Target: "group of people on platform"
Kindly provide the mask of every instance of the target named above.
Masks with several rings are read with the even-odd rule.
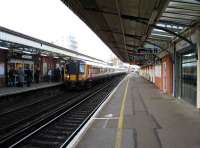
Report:
[[[35,83],[39,83],[41,79],[40,78],[40,69],[37,67],[34,72],[28,67],[27,66],[24,70],[22,67],[19,67],[17,70],[13,68],[15,67],[10,67],[9,71],[8,72],[8,86],[10,87],[14,87],[18,86],[19,87],[23,87],[25,83],[28,86],[26,87],[30,87],[32,82],[33,82],[33,73],[34,75],[34,79]],[[47,79],[42,80],[44,81],[53,82],[58,82],[62,80],[63,82],[64,78],[64,68],[62,67],[58,67],[54,69],[48,69],[47,74]]]
[[[64,81],[64,69],[65,68],[61,67],[62,68],[58,67],[54,69],[48,69],[47,76],[48,74],[48,82],[55,82]]]
[[[26,67],[26,69],[21,68],[23,67],[19,67],[16,71],[16,69],[13,68],[15,67],[10,67],[9,71],[8,72],[8,86],[13,87],[17,86],[19,87],[23,87],[25,81],[27,85],[27,87],[30,87],[32,80],[33,76],[32,75],[32,70],[28,67]]]

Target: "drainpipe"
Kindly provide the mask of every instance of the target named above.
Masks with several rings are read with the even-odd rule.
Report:
[[[200,112],[200,29],[199,27],[196,33],[197,41],[197,57],[198,55],[197,62],[197,107],[199,110]]]

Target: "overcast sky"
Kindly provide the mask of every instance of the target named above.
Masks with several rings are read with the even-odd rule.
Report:
[[[109,49],[90,29],[70,10],[59,0],[0,0],[0,26],[1,26],[23,33],[52,43],[52,40],[55,44],[63,46],[68,48],[67,40],[67,36],[71,35],[75,37],[78,43],[79,50],[85,54],[107,61],[113,53]]]

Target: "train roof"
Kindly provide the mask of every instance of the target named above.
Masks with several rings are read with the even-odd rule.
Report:
[[[107,63],[102,63],[90,61],[82,60],[72,60],[73,62],[77,62],[90,65],[97,67],[104,68],[117,69],[122,70],[127,68],[122,67],[124,68],[121,67],[113,66]]]
[[[89,61],[85,61],[86,64],[98,67],[107,68],[115,68],[113,66],[106,64],[98,63]]]

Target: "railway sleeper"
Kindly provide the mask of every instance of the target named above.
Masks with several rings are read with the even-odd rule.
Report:
[[[64,122],[66,123],[63,122],[58,123],[57,125],[62,126],[66,126],[69,127],[67,126],[73,127],[77,127],[78,125],[78,123]],[[81,122],[82,121],[78,122],[81,123]]]
[[[55,146],[55,148],[60,146],[62,144],[60,142],[56,141],[45,141],[38,139],[32,139],[30,144],[30,148],[32,146],[38,147],[36,148],[40,147],[47,148],[54,148]],[[29,147],[29,145],[25,146],[28,147]]]
[[[66,137],[68,135],[62,136],[55,134],[49,134],[51,135],[42,133],[38,135],[37,138],[32,138],[34,139],[38,139],[46,141],[58,141],[62,142]]]
[[[82,121],[78,120],[72,120],[66,119],[62,119],[61,122],[70,122],[76,124],[78,124]]]
[[[83,116],[77,117],[71,117],[73,116],[69,117],[66,119],[71,120],[84,120],[84,117]]]
[[[68,135],[72,133],[70,131],[59,129],[61,130],[57,129],[55,130],[51,129],[53,130],[47,130],[43,133],[48,134],[52,134],[61,135],[59,136],[64,135]]]
[[[73,131],[74,129],[74,127],[65,127],[57,125],[56,124],[55,129],[61,129],[67,131]]]

